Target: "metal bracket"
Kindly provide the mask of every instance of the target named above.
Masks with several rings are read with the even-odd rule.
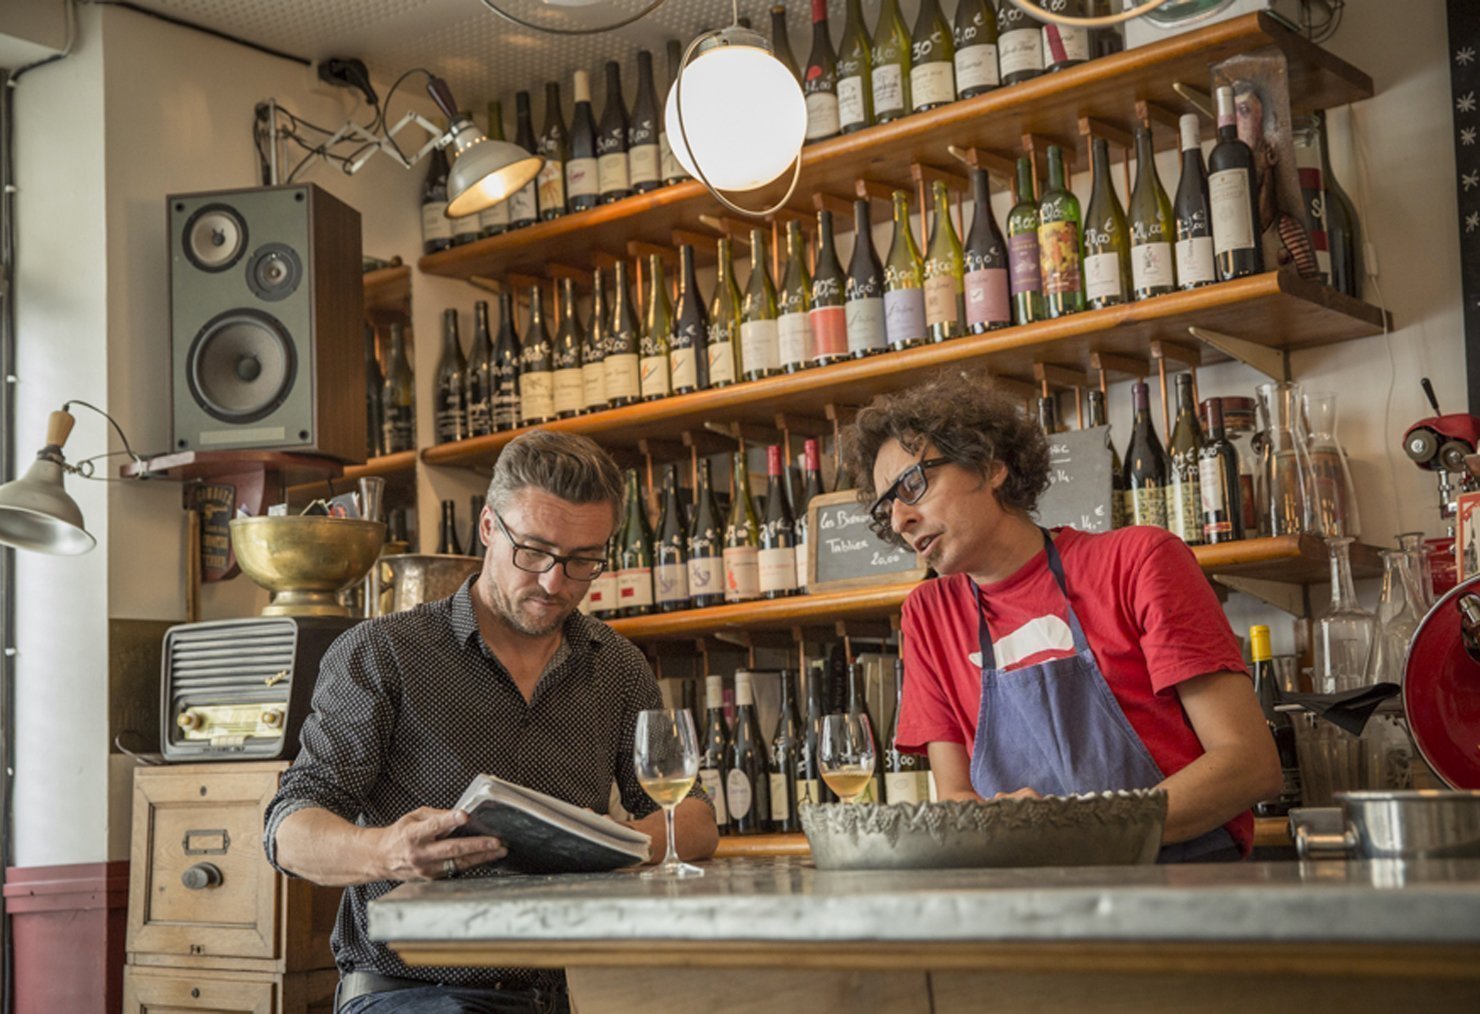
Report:
[[[1230,589],[1248,594],[1297,618],[1304,618],[1308,614],[1305,589],[1300,585],[1263,579],[1226,575],[1214,575],[1212,581]]]
[[[1188,332],[1191,336],[1221,352],[1248,365],[1276,381],[1288,381],[1290,377],[1288,354],[1282,351],[1219,332],[1196,326],[1188,326]]]

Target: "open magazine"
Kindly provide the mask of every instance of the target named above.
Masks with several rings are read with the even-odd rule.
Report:
[[[502,840],[509,853],[503,864],[510,869],[532,873],[609,871],[647,861],[650,854],[650,837],[601,815],[529,788],[484,773],[476,776],[455,805],[469,814],[471,819],[453,835],[492,835]]]

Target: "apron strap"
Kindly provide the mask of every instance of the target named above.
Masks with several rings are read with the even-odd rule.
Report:
[[[1039,526],[1043,535],[1048,566],[1065,600],[1066,612],[1075,651],[1082,654],[1090,648],[1080,622],[1068,597],[1066,580],[1062,561],[1049,531]],[[996,671],[995,652],[982,608],[982,590],[973,579],[972,584],[975,595],[979,628],[979,639],[982,671]]]

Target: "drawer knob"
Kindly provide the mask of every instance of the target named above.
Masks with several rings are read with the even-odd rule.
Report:
[[[219,886],[223,883],[223,875],[219,867],[212,863],[202,862],[194,865],[185,870],[181,878],[183,885],[189,890],[201,890]]]

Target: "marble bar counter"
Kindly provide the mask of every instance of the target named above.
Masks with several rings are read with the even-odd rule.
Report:
[[[1480,1010],[1480,860],[1283,863],[889,872],[822,872],[801,858],[715,860],[702,878],[679,881],[642,879],[633,872],[549,877],[490,876],[402,886],[370,906],[370,933],[415,965],[541,966],[565,968],[579,1011],[770,1011],[794,1009],[907,1011],[1115,1009],[1134,994],[1136,1010],[1224,1010],[1259,1003],[1318,1010]]]

